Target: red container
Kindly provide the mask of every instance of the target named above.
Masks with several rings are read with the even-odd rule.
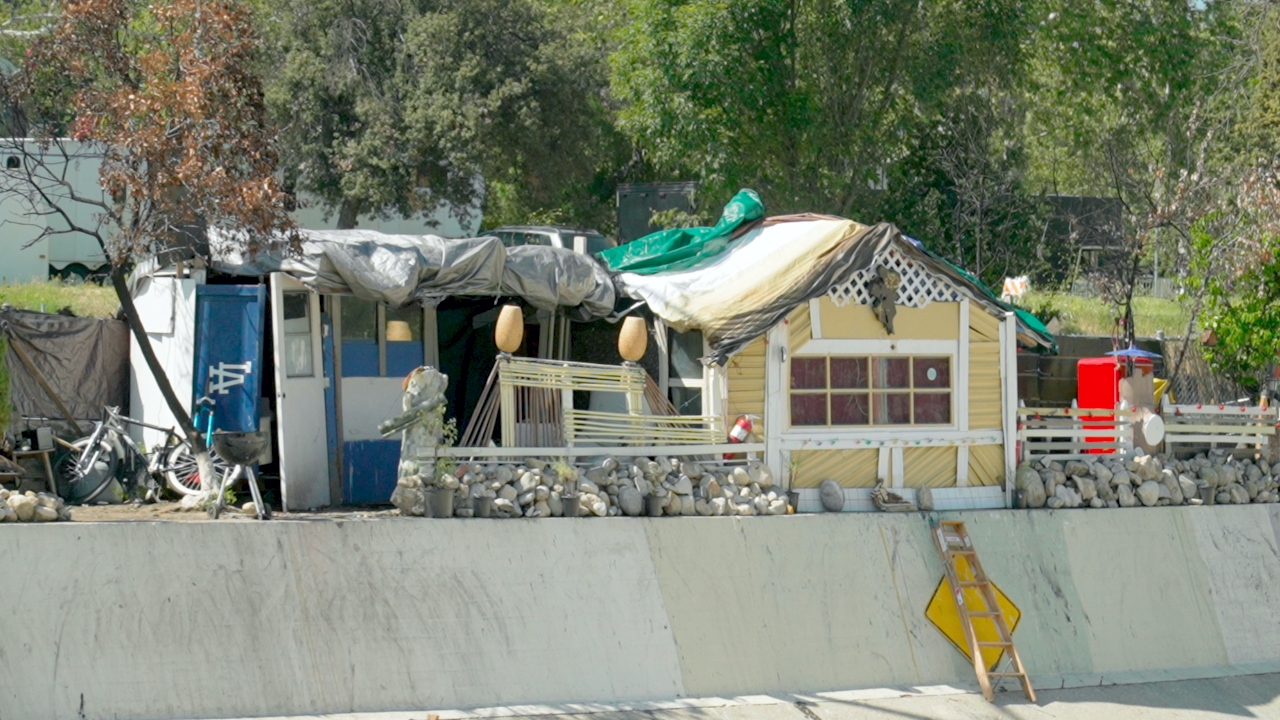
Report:
[[[1125,359],[1107,356],[1099,358],[1084,358],[1079,360],[1077,366],[1077,404],[1079,408],[1114,410],[1120,401],[1120,392],[1119,383],[1125,373]],[[1139,358],[1134,360],[1135,372],[1141,367],[1152,368],[1151,359]],[[1110,438],[1102,437],[1085,437],[1085,442],[1109,443]],[[1107,425],[1096,425],[1092,426],[1085,424],[1084,429],[1105,429],[1113,426]],[[1112,418],[1099,416],[1094,417],[1084,416],[1081,420],[1109,420]],[[1110,450],[1098,448],[1087,452],[1096,453],[1110,453]]]

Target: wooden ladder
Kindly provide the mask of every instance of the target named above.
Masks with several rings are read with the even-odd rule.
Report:
[[[996,686],[1005,678],[1014,677],[1020,680],[1025,694],[1032,702],[1036,702],[1036,695],[1012,639],[1011,630],[999,606],[994,588],[985,574],[964,523],[960,521],[944,520],[934,524],[933,534],[957,608],[978,682],[987,701],[995,701],[991,678],[997,678]],[[1011,672],[989,672],[982,652],[983,648],[1000,648],[1013,667]],[[984,620],[993,624],[999,639],[992,641],[979,641],[974,620]],[[976,589],[985,606],[980,609],[970,609],[965,601],[965,589]],[[957,558],[964,558],[963,566],[957,566]]]

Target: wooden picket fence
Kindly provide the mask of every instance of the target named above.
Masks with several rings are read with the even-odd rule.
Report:
[[[1108,455],[1126,455],[1132,451],[1131,442],[1133,411],[1071,408],[1018,408],[1018,438],[1020,450],[1020,461],[1085,459]]]
[[[1178,405],[1165,403],[1161,411],[1165,425],[1165,443],[1167,451],[1186,453],[1212,448],[1239,449],[1266,449],[1276,432],[1277,408],[1264,408],[1256,406],[1200,405]]]

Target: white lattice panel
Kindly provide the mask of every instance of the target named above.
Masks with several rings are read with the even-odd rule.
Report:
[[[875,266],[883,264],[900,274],[902,279],[898,292],[898,305],[920,308],[934,301],[951,302],[960,300],[964,295],[959,289],[945,278],[934,274],[921,264],[906,257],[892,247],[866,269],[856,271],[848,281],[834,286],[827,293],[838,307],[852,303],[871,304],[871,298],[867,290],[867,282],[875,276]]]

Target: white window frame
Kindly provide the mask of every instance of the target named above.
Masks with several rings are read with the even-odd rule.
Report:
[[[435,308],[423,305],[421,335],[423,343],[423,364],[437,368],[439,361],[436,312]],[[379,377],[387,377],[386,360],[386,303],[375,302],[375,336],[378,348]],[[342,326],[342,307],[345,297],[340,295],[331,295],[332,300],[331,320],[335,337],[335,352],[340,354],[344,334]]]
[[[810,389],[793,389],[790,385],[790,357],[786,362],[785,387],[787,423],[788,432],[801,432],[810,430],[856,432],[882,430],[959,430],[959,410],[956,394],[959,373],[957,354],[954,350],[950,352],[924,353],[909,353],[905,352],[879,353],[844,352],[820,355],[807,352],[796,353],[794,357],[808,359],[819,357],[827,359],[854,357],[873,361],[878,358],[948,358],[949,383],[945,390],[949,397],[951,422],[946,424],[932,423],[876,423],[872,421],[872,408],[868,406],[868,423],[859,425],[832,424],[818,425],[795,425],[790,416],[790,400],[793,393],[823,395],[829,398],[835,392],[841,392],[842,388]],[[911,388],[865,388],[868,400],[877,393],[891,392],[898,393],[905,391],[913,404],[917,389],[912,378]],[[920,394],[941,394],[942,388],[919,388]],[[868,371],[875,371],[869,365]]]
[[[658,384],[663,396],[670,399],[670,388],[695,388],[701,390],[702,401],[699,415],[724,415],[724,399],[727,393],[725,377],[718,367],[702,364],[702,373],[701,378],[672,377],[670,363],[670,349],[669,332],[677,332],[659,318],[655,322],[654,327],[659,357],[659,371]],[[702,347],[702,357],[708,356],[711,350],[703,332]]]

